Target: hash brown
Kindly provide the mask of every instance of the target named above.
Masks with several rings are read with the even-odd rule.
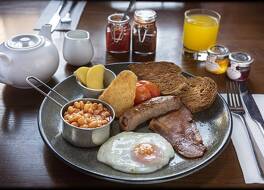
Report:
[[[100,96],[99,99],[104,101],[110,104],[113,108],[115,111],[117,119],[118,118],[128,109],[132,107],[134,104],[135,95],[136,89],[137,76],[131,71],[127,70],[124,70],[117,75],[117,76],[111,83],[104,91]]]

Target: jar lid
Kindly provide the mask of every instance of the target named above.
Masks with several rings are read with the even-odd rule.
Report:
[[[210,47],[209,47],[207,51],[209,55],[215,55],[220,58],[224,58],[228,56],[230,52],[228,48],[222,45],[214,45]]]
[[[157,16],[156,12],[154,10],[148,9],[144,9],[140,10],[136,10],[134,14],[134,19],[139,22],[143,23],[147,23],[154,22]]]
[[[125,24],[129,22],[130,17],[127,15],[126,16],[126,17],[123,21],[122,19],[124,14],[122,13],[115,13],[108,16],[108,22],[116,24]]]
[[[232,52],[231,54],[230,52],[229,58],[231,62],[231,64],[234,63],[238,64],[241,67],[248,67],[254,60],[248,53],[242,52]]]
[[[12,49],[19,50],[26,50],[38,47],[43,43],[43,39],[39,36],[38,35],[34,35],[28,34],[30,35],[21,35],[15,36],[10,39],[6,42],[6,46]]]

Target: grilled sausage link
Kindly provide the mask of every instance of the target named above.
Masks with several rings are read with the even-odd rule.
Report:
[[[137,126],[146,121],[152,118],[165,114],[170,111],[174,110],[178,110],[182,105],[182,104],[179,98],[174,96],[158,96],[160,97],[155,97],[131,108],[124,113],[119,119],[120,129],[126,131],[130,131],[135,130]]]

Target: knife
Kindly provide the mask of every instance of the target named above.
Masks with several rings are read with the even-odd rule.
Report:
[[[79,2],[76,0],[74,0],[71,5],[70,9],[68,11],[65,16],[60,19],[61,23],[70,23],[72,20],[71,15],[73,10],[77,4]]]
[[[254,121],[259,127],[260,131],[261,131],[263,136],[264,136],[264,121],[256,103],[252,95],[248,90],[245,82],[241,82],[243,83],[240,83],[240,89],[241,93],[244,103],[246,106],[249,114]]]
[[[57,9],[55,13],[50,20],[48,24],[51,24],[52,25],[51,32],[53,32],[56,28],[56,27],[60,21],[60,14],[64,7],[66,3],[65,3],[66,1],[64,0]]]

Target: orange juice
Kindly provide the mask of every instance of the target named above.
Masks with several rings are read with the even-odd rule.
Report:
[[[204,14],[192,14],[194,15],[189,15],[186,19],[185,17],[184,26],[183,43],[185,48],[195,51],[204,51],[208,49],[211,46],[216,44],[217,37],[219,26],[219,21],[215,18],[212,16]]]

